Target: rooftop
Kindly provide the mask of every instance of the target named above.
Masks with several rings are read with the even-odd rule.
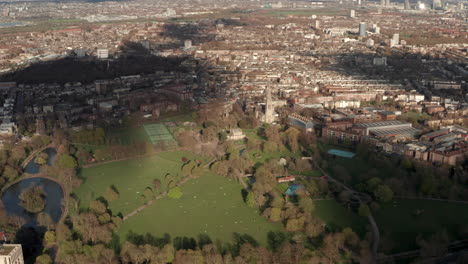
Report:
[[[356,126],[363,127],[377,127],[384,126],[401,125],[405,125],[410,123],[407,123],[395,120],[390,120],[392,121],[382,121],[378,122],[364,123],[356,124]]]
[[[16,248],[16,245],[10,245],[6,244],[2,246],[0,246],[0,256],[9,256],[12,251]]]

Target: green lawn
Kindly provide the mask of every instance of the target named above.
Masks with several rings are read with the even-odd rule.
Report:
[[[149,142],[149,138],[145,131],[143,127],[136,128],[130,127],[126,128],[122,128],[108,132],[107,135],[108,140],[109,140],[116,143],[126,145],[133,143],[142,142]]]
[[[120,212],[125,215],[144,203],[140,197],[148,186],[152,186],[152,181],[157,178],[161,180],[163,186],[165,186],[164,178],[168,172],[176,178],[181,172],[180,168],[183,164],[182,157],[186,157],[190,159],[195,158],[192,154],[185,152],[163,152],[154,156],[143,158],[110,163],[87,168],[81,170],[80,174],[85,180],[83,184],[73,192],[79,197],[81,208],[87,208],[91,200],[96,199],[104,195],[105,191],[109,186],[114,185],[120,193],[120,198],[110,203],[110,208],[115,215]]]
[[[461,234],[460,229],[468,224],[468,204],[453,203],[447,202],[410,199],[403,199],[385,205],[379,210],[373,214],[381,232],[381,236],[390,238],[392,246],[387,253],[397,252],[415,249],[417,248],[415,241],[419,234],[425,237],[429,236],[435,232],[446,230],[451,239],[461,239]],[[418,217],[415,213],[418,210],[422,212]]]
[[[341,230],[348,227],[357,233],[362,237],[365,233],[368,220],[365,218],[358,215],[351,210],[338,203],[335,199],[328,200],[322,200],[314,201],[315,206],[313,214],[321,219],[326,222],[328,228],[335,230]]]
[[[183,196],[177,200],[166,197],[157,201],[153,205],[124,222],[119,231],[121,241],[125,240],[126,234],[131,231],[141,234],[150,233],[157,236],[161,236],[165,233],[169,233],[172,237],[183,236],[196,238],[201,234],[207,234],[213,241],[220,240],[224,242],[232,242],[233,233],[248,234],[262,244],[266,245],[266,236],[269,231],[277,231],[282,229],[281,224],[270,223],[258,213],[256,209],[247,207],[243,201],[241,193],[242,185],[232,180],[208,172],[200,178],[190,180],[182,186]]]

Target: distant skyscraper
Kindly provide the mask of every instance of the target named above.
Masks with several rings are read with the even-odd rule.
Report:
[[[184,47],[187,49],[192,47],[192,41],[190,40],[185,40],[184,43]]]
[[[366,27],[366,23],[362,22],[360,22],[359,27],[359,36],[367,36]]]
[[[441,0],[433,0],[433,6],[432,4],[433,9],[440,9],[442,7],[442,3]]]
[[[407,10],[411,9],[411,7],[409,1],[410,0],[405,0],[405,9]]]
[[[362,1],[360,0],[358,0],[358,5],[362,5]]]
[[[350,10],[350,17],[353,18],[355,17],[355,10]]]
[[[386,0],[381,0],[381,6],[386,6]]]
[[[399,34],[397,33],[395,34],[393,34],[392,39],[394,41],[395,45],[398,45],[399,43]]]
[[[386,1],[385,6],[390,7],[391,3],[391,1],[389,0],[384,0]]]
[[[315,20],[315,28],[320,28],[320,20]]]

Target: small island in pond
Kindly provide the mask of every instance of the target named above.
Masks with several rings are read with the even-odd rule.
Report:
[[[45,200],[46,194],[42,187],[36,186],[31,186],[23,191],[20,195],[19,197],[21,206],[27,211],[31,213],[38,213],[44,210],[45,206]]]
[[[35,163],[38,165],[45,165],[48,161],[49,157],[47,153],[43,152],[41,152],[35,159]]]

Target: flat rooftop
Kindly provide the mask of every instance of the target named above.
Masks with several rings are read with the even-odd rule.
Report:
[[[0,256],[9,256],[12,251],[16,248],[16,245],[10,245],[6,244],[2,246],[0,246]]]
[[[403,135],[403,134],[407,135],[411,135],[413,136],[420,132],[420,130],[412,127],[395,127],[397,128],[392,128],[378,129],[372,130],[371,133],[372,134],[379,137],[385,137],[397,135]]]
[[[384,126],[401,125],[406,125],[410,123],[403,122],[396,120],[388,120],[390,121],[385,121],[366,123],[362,123],[356,124],[356,126],[363,127],[369,127],[367,128],[376,127]]]

